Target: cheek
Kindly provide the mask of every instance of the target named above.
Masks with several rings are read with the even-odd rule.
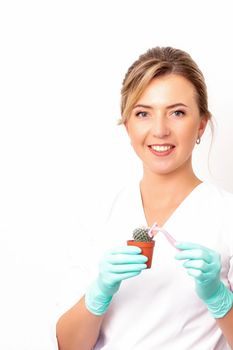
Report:
[[[195,121],[188,121],[190,122],[185,125],[184,125],[176,130],[177,132],[183,140],[189,141],[193,142],[192,141],[194,138],[196,140],[198,133],[199,123],[198,123]]]
[[[131,141],[131,144],[136,146],[144,142],[145,138],[147,134],[147,131],[142,127],[135,127],[134,125],[134,128],[128,128],[128,135]]]
[[[182,134],[181,138],[188,143],[192,143],[195,138],[196,140],[196,132],[193,131],[195,130],[190,130],[186,131],[186,132]]]

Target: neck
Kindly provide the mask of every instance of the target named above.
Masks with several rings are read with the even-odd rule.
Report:
[[[173,201],[175,197],[179,201],[186,195],[194,189],[201,181],[195,174],[193,170],[191,164],[189,167],[184,169],[180,169],[172,173],[166,174],[155,174],[148,171],[144,169],[143,177],[140,184],[141,190],[143,197],[148,195],[151,198],[156,198],[160,202],[168,202]]]

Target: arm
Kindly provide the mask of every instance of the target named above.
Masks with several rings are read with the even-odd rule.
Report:
[[[216,320],[217,323],[221,329],[229,345],[233,348],[233,294],[223,283],[220,278],[221,263],[219,254],[212,250],[200,245],[186,242],[188,243],[179,243],[175,246],[182,251],[176,255],[176,259],[181,260],[186,260],[183,265],[187,270],[188,274],[194,277],[196,289],[198,295],[206,305],[209,311]]]
[[[231,347],[232,350],[233,348],[233,306],[230,310],[224,317],[217,319],[216,320],[224,335],[228,342],[228,343]]]
[[[103,321],[103,316],[97,316],[88,311],[85,305],[85,299],[84,297],[69,310],[58,320],[57,327],[57,338],[58,342],[59,350],[89,350],[93,349],[98,337],[102,321]]]
[[[120,285],[123,280],[136,276],[144,269],[147,267],[145,263],[147,261],[147,257],[141,255],[141,249],[133,246],[127,246],[114,249],[105,254],[100,264],[98,277],[88,289],[84,297],[60,318],[57,324],[57,335],[59,350],[92,350],[98,338],[101,326],[104,316],[108,309],[114,294],[118,291]]]

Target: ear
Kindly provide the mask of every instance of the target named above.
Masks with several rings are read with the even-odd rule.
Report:
[[[131,137],[130,136],[129,129],[127,121],[125,122],[123,123],[125,124],[123,124],[128,137],[131,145],[132,145]]]
[[[123,124],[127,133],[128,135],[129,133],[128,128],[128,124],[126,120],[124,123],[125,124]]]
[[[203,134],[206,128],[207,124],[209,120],[209,116],[208,115],[205,115],[201,116],[201,118],[198,131],[198,135],[200,138]]]

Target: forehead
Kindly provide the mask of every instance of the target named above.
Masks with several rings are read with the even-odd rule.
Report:
[[[196,103],[196,91],[194,85],[188,80],[182,76],[175,74],[170,74],[168,75],[160,76],[153,79],[145,89],[141,96],[136,103],[143,103],[166,104],[168,103],[171,104],[179,102],[191,104],[189,103]]]

